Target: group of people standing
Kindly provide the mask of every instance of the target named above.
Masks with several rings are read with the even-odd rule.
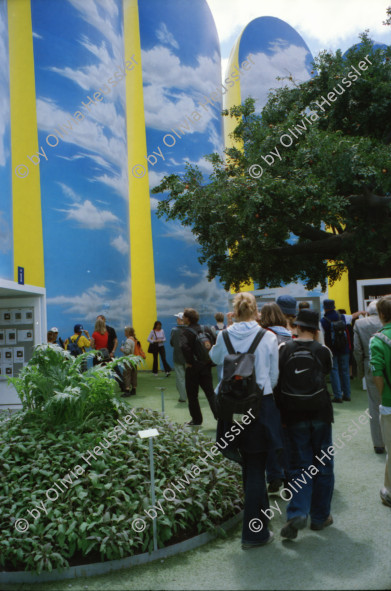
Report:
[[[238,457],[242,465],[245,504],[241,546],[246,549],[272,542],[273,534],[268,527],[269,504],[268,494],[277,492],[282,485],[289,496],[286,525],[281,529],[281,537],[294,540],[310,519],[311,529],[319,531],[332,524],[331,505],[334,487],[334,472],[332,446],[333,403],[351,400],[349,358],[351,346],[347,327],[355,321],[354,334],[357,365],[360,373],[365,373],[370,404],[371,431],[376,454],[391,446],[391,295],[370,304],[368,313],[361,311],[348,315],[336,311],[334,300],[326,299],[323,303],[324,314],[322,318],[303,301],[297,314],[297,301],[291,296],[281,296],[274,302],[265,304],[259,312],[253,294],[240,293],[235,298],[227,332],[234,351],[246,353],[260,328],[265,332],[254,353],[256,381],[263,394],[260,413],[252,423],[246,427],[224,453],[229,457]],[[211,368],[217,364],[220,385],[225,359],[228,354],[226,339],[221,333],[225,326],[220,326],[218,331],[200,324],[197,310],[187,308],[177,315],[177,326],[172,330],[170,342],[174,349],[174,362],[180,401],[187,401],[191,417],[190,426],[201,425],[203,419],[198,399],[199,386],[203,389],[214,417],[218,420],[217,435],[230,431],[230,425],[218,418],[216,412],[216,396],[219,386],[214,391]],[[387,455],[385,483],[379,494],[383,503],[391,507],[391,460]],[[208,359],[200,357],[199,346],[207,341]],[[329,395],[326,378],[329,374],[334,397]],[[256,529],[250,527],[256,518],[262,525]],[[378,322],[372,319],[378,311]]]

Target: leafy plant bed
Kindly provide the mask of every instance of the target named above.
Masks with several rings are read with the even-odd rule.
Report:
[[[138,431],[154,427],[160,434],[154,440],[156,504],[160,503],[157,519],[158,548],[162,548],[196,534],[208,531],[240,512],[242,495],[240,469],[220,455],[206,457],[212,443],[203,433],[191,433],[149,409],[132,409],[121,400],[113,399],[101,416],[85,417],[81,424],[48,424],[42,415],[40,422],[35,413],[21,412],[0,421],[0,563],[2,570],[39,572],[87,563],[109,561],[144,553],[153,549],[153,533],[152,520],[144,511],[151,511],[148,442],[138,437]],[[136,518],[146,522],[145,530],[138,533],[131,526]],[[28,531],[17,531],[14,524],[22,518],[29,523]]]

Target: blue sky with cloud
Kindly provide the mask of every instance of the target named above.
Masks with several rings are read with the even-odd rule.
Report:
[[[41,158],[40,166],[44,239],[45,273],[48,302],[48,325],[56,324],[65,337],[71,332],[74,322],[80,321],[92,328],[96,315],[103,310],[113,323],[122,325],[130,319],[128,181],[127,172],[127,145],[125,119],[125,87],[124,80],[118,82],[103,99],[87,108],[82,105],[109,80],[125,61],[124,53],[122,4],[121,0],[94,1],[69,0],[49,3],[45,0],[35,0],[32,5],[39,147],[43,146],[47,159]],[[60,140],[57,146],[49,147],[45,140],[49,133],[55,133]],[[71,118],[79,110],[84,116],[84,120]]]
[[[0,277],[9,280],[13,280],[13,250],[12,227],[12,199],[11,170],[10,133],[10,107],[9,84],[9,64],[8,41],[7,7],[5,0],[0,0],[0,185],[1,189],[0,210]]]
[[[221,102],[205,108],[201,105],[220,84],[220,51],[214,23],[206,2],[189,3],[178,0],[163,3],[159,0],[150,0],[139,4],[143,73],[144,97],[148,154],[162,154],[150,160],[149,170],[150,188],[155,187],[164,176],[172,173],[184,174],[186,161],[196,164],[207,177],[212,168],[203,158],[204,154],[223,151],[221,111]],[[160,195],[153,195],[151,199],[154,252],[158,316],[167,318],[167,326],[173,325],[172,315],[187,306],[198,308],[205,318],[222,309],[227,309],[227,294],[218,281],[207,282],[206,269],[198,263],[197,244],[191,230],[176,223],[158,219],[154,212]]]

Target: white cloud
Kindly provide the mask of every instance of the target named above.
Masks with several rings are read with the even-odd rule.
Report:
[[[192,245],[197,244],[196,238],[189,227],[182,225],[176,222],[167,222],[166,225],[167,229],[166,233],[161,236],[166,237],[178,240],[185,242],[188,246]]]
[[[58,210],[67,214],[66,219],[75,221],[82,227],[88,229],[102,229],[105,225],[114,223],[120,220],[108,210],[99,210],[90,200],[86,200],[82,203],[76,203],[66,210],[62,209]]]
[[[43,37],[37,33],[33,32],[33,38],[42,39],[43,39]]]
[[[130,281],[113,284],[111,291],[106,285],[94,285],[79,294],[64,295],[46,299],[48,306],[61,306],[64,312],[76,319],[91,322],[93,327],[95,322],[96,316],[104,311],[107,320],[110,325],[117,324],[124,326],[129,322],[130,316],[131,288]]]
[[[288,85],[293,86],[294,81],[298,83],[306,81],[309,77],[305,63],[308,53],[304,47],[300,47],[293,45],[289,45],[281,40],[277,40],[270,48],[273,52],[272,54],[260,53],[252,53],[252,59],[255,63],[248,72],[241,82],[241,88],[242,100],[250,96],[257,99],[257,111],[260,111],[266,103],[271,88],[276,88]],[[276,80],[277,76],[282,77],[286,77],[292,75],[293,81],[283,80]]]
[[[8,36],[7,32],[8,28],[6,12],[6,8],[3,7],[0,11],[0,166],[5,166],[9,155],[9,149],[6,143],[6,132],[9,127],[10,121],[9,88],[9,66],[8,43]]]
[[[159,200],[153,197],[150,197],[150,205],[151,211],[156,211],[158,206]]]
[[[206,273],[204,270],[202,278],[191,286],[186,286],[182,284],[178,286],[172,286],[164,284],[156,284],[156,291],[158,310],[158,315],[163,316],[167,316],[175,314],[186,307],[192,307],[198,310],[202,315],[213,314],[217,311],[228,309],[228,294],[219,284],[216,280],[208,281],[206,277]]]
[[[200,277],[201,274],[200,271],[196,273],[192,272],[187,265],[184,265],[178,268],[178,270],[179,274],[185,277],[190,277],[194,278],[196,277]]]
[[[165,23],[161,23],[159,28],[156,32],[156,35],[159,41],[163,44],[171,45],[174,49],[179,49],[179,45],[175,39],[172,33],[170,33]]]
[[[95,176],[90,180],[104,183],[112,188],[126,200],[128,196],[127,155],[126,142],[124,136],[124,129],[125,125],[124,118],[116,113],[113,105],[101,103],[92,107],[90,117],[85,110],[86,118],[78,123],[70,114],[58,108],[52,100],[42,98],[37,100],[37,116],[39,129],[45,132],[52,133],[57,128],[63,135],[58,145],[50,148],[44,143],[44,149],[48,159],[55,155],[61,156],[61,146],[62,142],[73,144],[83,149],[91,151],[91,155],[82,153],[82,155],[92,158],[96,163],[110,170],[112,165],[121,171],[119,175],[114,173]],[[105,122],[105,132],[101,123],[92,119],[92,114]],[[66,130],[67,135],[64,135],[64,125],[71,126],[70,130]],[[75,160],[80,154],[73,157]]]
[[[3,217],[3,212],[0,212],[0,252],[4,254],[8,253],[12,247],[12,238],[11,229],[8,223]]]
[[[239,11],[237,0],[207,0],[215,21],[224,52],[223,57],[228,57],[229,51],[244,27],[256,18],[264,16],[271,16],[279,18],[295,28],[307,43],[313,53],[325,48],[334,50],[340,47],[345,51],[351,44],[353,38],[369,27],[373,38],[386,37],[389,33],[381,23],[385,19],[386,9],[389,4],[389,0],[377,0],[373,3],[366,0],[330,0],[326,1],[302,0],[275,0],[266,4],[257,0],[241,0]]]
[[[122,254],[129,254],[129,245],[124,239],[121,235],[120,235],[110,241],[110,243],[116,250]]]
[[[75,192],[72,188],[61,182],[57,182],[57,183],[61,188],[64,194],[75,202],[79,202],[80,198]]]

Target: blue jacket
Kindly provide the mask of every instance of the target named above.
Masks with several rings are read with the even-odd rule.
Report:
[[[324,334],[325,345],[331,350],[334,356],[336,354],[331,342],[331,322],[339,320],[340,316],[345,322],[345,325],[350,324],[352,317],[348,315],[340,314],[335,310],[330,310],[325,313],[324,317],[321,318],[321,324]],[[344,355],[345,354],[349,354],[350,351],[347,336],[347,343]],[[341,355],[341,353],[338,354]]]

